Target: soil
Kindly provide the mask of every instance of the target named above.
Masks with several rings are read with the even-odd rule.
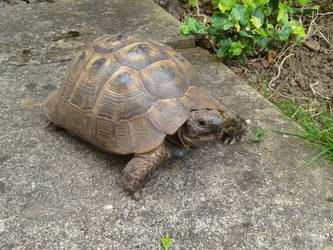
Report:
[[[277,57],[270,64],[267,55],[259,58],[248,58],[244,66],[236,60],[228,60],[222,59],[222,62],[229,66],[236,74],[256,89],[269,100],[276,104],[291,99],[296,103],[307,107],[309,99],[312,105],[311,112],[316,113],[328,110],[331,116],[333,112],[333,27],[333,8],[330,4],[321,8],[318,16],[309,17],[304,22],[304,26],[309,27],[312,20],[311,30],[305,42],[298,46],[287,45],[286,47],[277,49]],[[213,12],[208,1],[204,1],[200,6],[200,10],[191,8],[186,0],[155,0],[159,5],[183,23],[187,16],[192,16],[200,18],[210,17]],[[207,40],[196,41],[198,45],[204,47],[214,53],[209,45]]]

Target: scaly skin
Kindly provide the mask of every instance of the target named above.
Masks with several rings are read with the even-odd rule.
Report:
[[[162,143],[162,144],[152,151],[144,154],[140,154],[136,155],[130,160],[126,166],[122,171],[122,182],[125,189],[127,191],[131,194],[134,200],[139,200],[139,193],[146,184],[150,179],[159,166],[165,161],[171,158],[171,154],[168,147],[166,143]]]

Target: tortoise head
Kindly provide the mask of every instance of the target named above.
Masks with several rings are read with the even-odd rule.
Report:
[[[183,126],[181,131],[180,136],[184,144],[194,147],[199,145],[205,142],[219,140],[223,136],[223,132],[225,120],[219,111],[215,110],[201,109],[203,110],[192,110],[189,114],[188,119]]]

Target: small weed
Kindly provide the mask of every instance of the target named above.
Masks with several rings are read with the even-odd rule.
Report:
[[[302,169],[307,167],[320,157],[324,157],[328,162],[333,164],[333,119],[329,117],[328,112],[323,112],[313,115],[310,113],[311,107],[310,103],[308,103],[307,111],[301,106],[297,105],[293,100],[289,100],[289,101],[278,104],[277,106],[283,114],[287,116],[292,120],[296,122],[300,125],[301,129],[299,133],[288,132],[277,130],[271,130],[274,132],[285,135],[290,135],[297,136],[304,139],[309,143],[321,149],[321,152],[320,152],[304,165],[303,164]]]
[[[333,197],[328,197],[326,200],[329,202],[333,202]]]
[[[266,75],[262,75],[261,79],[262,85],[261,83],[262,87],[262,94],[266,99],[270,97],[269,96],[271,95],[271,92],[268,87],[268,79]]]
[[[254,136],[253,139],[254,142],[263,142],[265,141],[264,134],[265,136],[265,131],[263,130],[258,130]]]
[[[172,242],[172,238],[169,238],[169,237],[167,234],[164,239],[163,237],[161,240],[161,242],[165,250],[168,250]]]

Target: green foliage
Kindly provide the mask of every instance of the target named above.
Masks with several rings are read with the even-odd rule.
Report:
[[[169,238],[169,237],[167,234],[164,239],[163,237],[161,240],[161,242],[165,250],[168,250],[172,242],[172,238]]]
[[[328,197],[326,200],[330,202],[333,202],[333,197]]]
[[[328,162],[333,164],[333,119],[329,117],[328,113],[327,111],[314,115],[311,114],[309,110],[311,110],[310,104],[308,104],[308,109],[306,110],[302,107],[298,105],[291,100],[287,102],[283,102],[277,105],[281,112],[299,124],[301,128],[300,132],[298,133],[287,132],[278,130],[274,130],[272,131],[280,134],[297,136],[304,139],[309,143],[321,149],[321,151],[317,154],[309,161],[301,168],[305,168],[312,164],[316,160],[321,157],[324,157]]]
[[[216,53],[218,57],[238,58],[240,61],[244,61],[244,54],[252,56],[273,49],[274,43],[284,43],[294,38],[298,45],[306,35],[304,29],[293,16],[301,14],[300,7],[312,2],[312,0],[296,0],[292,1],[276,0],[210,0],[215,12],[210,19],[210,23],[204,23],[192,17],[188,17],[185,24],[179,27],[183,35],[205,35],[210,37],[211,41],[217,45],[218,49]],[[318,5],[303,8],[303,14],[306,10],[311,11],[318,10]],[[189,0],[190,6],[196,7],[198,3],[196,0]]]

